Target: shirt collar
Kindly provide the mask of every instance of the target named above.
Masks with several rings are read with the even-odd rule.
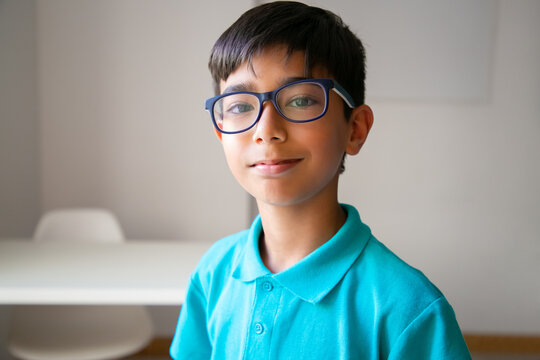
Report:
[[[337,233],[327,242],[293,266],[282,272],[273,275],[264,265],[259,255],[258,242],[262,227],[260,216],[255,219],[250,229],[245,249],[233,272],[233,277],[245,282],[251,282],[262,276],[269,276],[296,295],[306,301],[316,303],[322,300],[340,281],[361,253],[371,234],[369,227],[362,223],[357,210],[349,205],[341,204],[347,213],[347,220]]]

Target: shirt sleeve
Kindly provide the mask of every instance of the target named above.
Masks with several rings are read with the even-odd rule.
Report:
[[[390,360],[404,360],[443,359],[455,360],[472,359],[458,325],[453,311],[450,305],[443,296],[430,304],[419,316],[414,319],[400,335],[392,348],[388,358]]]
[[[174,360],[189,359],[197,360],[198,359],[210,359],[212,351],[206,324],[206,299],[201,288],[199,283],[192,277],[189,284],[186,296],[186,300],[182,306],[174,337],[170,349],[170,355]]]

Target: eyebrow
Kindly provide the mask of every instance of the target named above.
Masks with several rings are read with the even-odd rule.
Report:
[[[254,82],[241,82],[243,83],[233,84],[224,89],[225,90],[221,93],[224,94],[236,92],[253,92],[254,84]],[[296,81],[308,79],[309,78],[301,76],[299,77],[288,77],[281,80],[276,88],[278,88],[285,85]]]
[[[231,85],[224,89],[225,90],[221,93],[223,94],[237,92],[250,91],[251,88],[252,90],[252,83],[250,82],[246,83],[242,83],[236,84]]]

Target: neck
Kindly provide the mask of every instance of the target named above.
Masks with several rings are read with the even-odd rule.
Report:
[[[258,202],[259,211],[261,216],[263,231],[259,240],[260,255],[264,264],[271,272],[276,273],[287,269],[305,257],[329,240],[340,228],[346,222],[346,214],[337,201],[337,193],[331,198],[312,199],[308,202],[289,206],[276,206],[264,203]]]

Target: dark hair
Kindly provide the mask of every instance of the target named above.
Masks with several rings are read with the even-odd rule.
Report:
[[[314,66],[324,66],[329,73],[351,94],[357,106],[364,103],[365,91],[365,55],[364,48],[361,42],[342,21],[340,17],[329,11],[297,2],[287,1],[276,1],[255,7],[247,11],[221,35],[212,49],[209,64],[209,68],[213,78],[215,94],[219,94],[219,85],[221,80],[226,80],[237,67],[246,62],[251,63],[251,59],[267,47],[274,45],[284,45],[288,47],[288,54],[298,50],[306,52],[306,70],[309,74]],[[345,113],[347,120],[350,115],[350,109],[345,105]]]

